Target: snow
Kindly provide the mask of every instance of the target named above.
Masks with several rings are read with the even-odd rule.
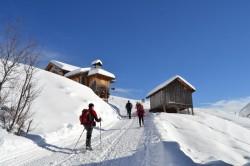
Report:
[[[150,91],[147,95],[148,98],[150,96],[161,89],[165,87],[175,80],[178,79],[182,80],[185,84],[186,84],[192,89],[193,89],[195,92],[196,88],[182,77],[178,75],[175,76],[167,80],[156,87]]]
[[[131,111],[132,115],[132,116],[136,116],[136,107],[135,107],[137,102],[139,102],[143,103],[144,107],[144,109],[149,109],[150,107],[150,103],[147,99],[145,102],[143,102],[140,100],[132,99],[116,96],[110,96],[109,101],[110,104],[117,110],[119,110],[118,114],[123,117],[126,116],[127,116],[126,105],[129,99],[130,103],[131,101],[132,106],[133,106]]]
[[[98,64],[98,63],[102,65],[103,65],[102,61],[99,59],[94,60],[91,64],[92,65]]]
[[[88,72],[88,76],[94,75],[97,74],[103,75],[111,78],[115,79],[115,75],[114,74],[103,69],[97,68],[92,68],[86,67],[88,68],[82,68],[71,65],[61,62],[55,60],[51,60],[53,61],[49,61],[52,63],[64,70],[69,71],[71,72],[65,74],[65,77],[69,77],[74,75],[77,74],[81,73]],[[94,61],[93,60],[92,65],[97,63],[101,63],[102,64],[101,60],[98,59]]]
[[[138,165],[160,166],[164,166],[168,165],[175,166],[216,165],[239,165],[250,164],[249,129],[241,126],[231,121],[212,115],[198,111],[195,116],[180,114],[168,114],[164,113],[148,114],[145,118],[145,123],[144,127],[139,127],[137,117],[133,117],[132,119],[124,118],[111,127],[106,127],[102,128],[102,142],[100,143],[99,135],[96,131],[92,143],[94,150],[93,152],[85,151],[80,147],[84,146],[84,139],[81,140],[76,153],[68,153],[71,146],[62,147],[64,153],[60,152],[51,153],[51,154],[25,163],[26,166],[33,165],[88,165],[90,166],[99,165],[140,166]],[[116,98],[118,103],[122,103],[120,98]]]
[[[29,166],[60,165],[64,166],[75,165],[85,165],[92,166],[96,165],[143,166],[180,166],[211,165],[250,165],[250,122],[248,118],[240,117],[235,114],[205,109],[195,109],[195,115],[159,113],[149,113],[146,109],[146,114],[143,127],[139,127],[138,119],[135,115],[130,120],[126,115],[125,105],[129,99],[135,107],[136,100],[113,96],[109,98],[110,106],[93,93],[91,89],[66,78],[39,69],[36,75],[39,84],[43,90],[32,109],[35,113],[34,121],[36,122],[36,127],[34,131],[25,137],[19,137],[8,133],[4,130],[0,128],[0,166],[7,166],[24,165]],[[84,132],[75,150],[73,149],[83,129],[79,122],[78,118],[82,109],[86,107],[90,102],[94,102],[97,114],[103,118],[102,127],[99,122],[93,132],[92,141],[92,145],[95,151],[85,151],[84,149],[86,132]],[[143,102],[144,108],[149,109],[149,100]]]
[[[115,75],[103,69],[97,68],[91,68],[88,74],[88,76],[94,75],[97,74],[103,75],[111,78],[115,79]]]
[[[68,77],[78,74],[88,72],[90,69],[91,68],[79,68],[77,69],[67,73],[63,76]]]
[[[195,116],[186,115],[180,114],[156,114],[154,118],[155,123],[163,141],[171,141],[178,142],[182,151],[190,157],[194,162],[203,164],[211,162],[220,161],[234,165],[243,165],[250,162],[250,129],[245,127],[238,124],[233,121],[223,118],[207,113],[196,111]]]
[[[64,70],[68,71],[72,71],[78,69],[79,67],[68,64],[54,60],[52,60],[49,62]]]
[[[109,101],[109,103],[113,105],[115,107],[120,111],[119,114],[119,115],[123,116],[127,116],[126,105],[126,104],[128,101],[129,100],[132,104],[133,106],[132,110],[132,114],[135,114],[136,110],[135,108],[136,102],[139,102],[139,100],[131,99],[124,98],[116,96],[110,96]]]
[[[88,76],[94,75],[97,74],[103,75],[111,78],[115,79],[115,75],[103,69],[97,68],[81,68],[74,70],[66,74],[65,73],[65,77],[69,77],[77,74],[82,73],[88,72]]]
[[[83,108],[87,108],[89,103],[93,102],[98,115],[100,115],[104,120],[104,124],[109,122],[115,120],[116,115],[111,107],[105,102],[101,99],[89,88],[83,85],[77,83],[69,79],[41,70],[36,73],[36,78],[40,78],[39,83],[42,87],[42,92],[36,100],[32,109],[35,113],[35,120],[37,124],[37,129],[36,131],[40,134],[49,133],[57,130],[61,128],[66,128],[63,126],[79,124],[78,118],[80,113]]]
[[[34,130],[25,138],[23,137],[18,137],[7,133],[1,129],[0,132],[0,166],[6,159],[6,162],[22,154],[28,153],[31,149],[41,151],[41,154],[49,154],[45,147],[49,145],[59,144],[65,140],[74,138],[81,132],[82,128],[79,121],[79,116],[83,108],[88,108],[88,104],[91,102],[95,104],[95,109],[98,115],[103,119],[102,126],[109,126],[118,121],[117,114],[108,104],[101,99],[89,88],[83,85],[77,83],[69,79],[43,70],[37,69],[35,76],[37,86],[42,90],[31,109],[31,111],[34,112],[33,125]],[[73,143],[72,139],[69,143]]]
[[[212,110],[201,108],[195,108],[195,110],[197,110],[201,112],[207,113],[211,115],[213,115],[217,117],[219,117],[226,120],[231,121],[244,127],[250,129],[250,123],[248,118],[244,117],[238,116],[237,112],[227,112],[219,110]]]
[[[245,106],[238,112],[239,116],[246,117],[250,118],[250,103],[249,103]]]

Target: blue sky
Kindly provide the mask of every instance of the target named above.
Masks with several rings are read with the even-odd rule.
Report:
[[[112,86],[120,90],[119,95],[141,99],[153,88],[170,77],[178,74],[184,77],[198,89],[194,94],[194,102],[196,106],[223,100],[242,98],[249,96],[250,90],[250,1],[224,0],[167,0],[147,1],[131,0],[125,1],[117,0],[83,1],[79,0],[67,1],[58,0],[16,1],[0,1],[0,21],[1,25],[11,20],[20,19],[22,31],[29,36],[37,40],[46,56],[44,57],[42,67],[51,59],[55,59],[75,65],[84,67],[89,65],[92,60],[99,58],[104,62],[104,68],[116,74],[117,82]]]

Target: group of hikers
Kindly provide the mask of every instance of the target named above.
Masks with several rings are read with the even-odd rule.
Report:
[[[137,102],[136,105],[137,115],[139,119],[139,122],[140,128],[143,124],[144,126],[144,117],[143,119],[145,111],[144,110],[143,105],[141,103]],[[131,119],[131,112],[133,107],[132,103],[128,100],[128,101],[125,107],[126,107],[128,116],[129,116],[129,119]]]
[[[87,132],[86,135],[86,150],[92,150],[91,143],[92,132],[94,127],[96,126],[96,122],[100,122],[101,124],[102,119],[98,117],[95,110],[94,109],[94,105],[95,104],[91,103],[87,106],[90,108],[86,109],[83,109],[80,117],[80,121],[81,123],[84,127]],[[136,104],[137,113],[139,120],[139,122],[140,128],[143,124],[144,126],[144,118],[143,120],[144,114],[144,109],[142,104],[138,102]],[[125,107],[126,107],[128,116],[129,116],[129,119],[131,119],[131,113],[133,106],[131,102],[129,101],[128,101]]]

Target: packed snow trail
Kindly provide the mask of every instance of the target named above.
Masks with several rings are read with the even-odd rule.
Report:
[[[123,119],[111,128],[107,130],[102,129],[102,142],[100,145],[100,138],[97,134],[92,140],[93,151],[87,151],[83,150],[85,146],[85,137],[86,133],[83,134],[83,138],[80,141],[78,147],[81,147],[77,151],[77,153],[68,154],[64,153],[55,153],[49,156],[44,157],[38,160],[33,161],[29,163],[23,165],[75,165],[88,164],[99,163],[103,161],[116,159],[133,154],[133,152],[136,152],[138,145],[143,137],[144,130],[142,126],[140,129],[136,118],[132,118],[131,120]],[[99,132],[98,130],[93,132]],[[70,146],[73,147],[73,144]],[[107,164],[110,165],[111,163]]]
[[[45,154],[46,149],[35,151],[27,152],[13,160],[6,161],[3,165],[8,165],[43,166],[47,165],[52,166],[86,165],[90,166],[97,165],[103,165],[138,166],[164,166],[168,165],[179,166],[183,165],[187,166],[192,165],[196,165],[191,159],[180,150],[178,143],[174,142],[162,142],[154,125],[152,116],[148,115],[145,119],[145,127],[139,127],[138,120],[137,118],[127,119],[123,119],[107,130],[102,128],[102,143],[100,144],[99,130],[94,130],[95,134],[92,140],[93,151],[84,151],[85,143],[85,132],[79,144],[76,153],[72,152],[75,142],[71,140],[73,139],[65,140],[65,142],[72,141],[71,146],[59,147],[55,147],[55,149],[60,149],[60,151],[56,151]]]
[[[62,141],[58,144],[54,145],[48,145],[38,150],[27,149],[21,154],[17,154],[16,158],[10,157],[0,163],[1,166],[21,165],[30,166],[69,166],[73,165],[78,166],[95,166],[95,165],[110,166],[171,166],[220,165],[226,166],[231,164],[234,165],[240,165],[249,164],[248,159],[249,150],[247,136],[244,140],[239,140],[234,132],[243,131],[247,134],[248,130],[223,119],[205,114],[201,113],[194,116],[177,114],[148,114],[145,118],[145,126],[139,128],[138,118],[134,117],[131,119],[124,118],[120,120],[112,126],[108,126],[101,130],[102,134],[102,143],[100,144],[99,130],[94,130],[92,141],[93,151],[84,151],[86,133],[84,133],[75,153],[72,149],[80,134],[80,132],[73,138],[69,138]],[[228,125],[232,131],[225,135],[228,130],[222,130]]]

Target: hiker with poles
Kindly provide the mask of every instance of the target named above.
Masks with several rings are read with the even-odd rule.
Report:
[[[130,103],[129,99],[126,105],[127,113],[129,117],[130,120],[131,118],[131,114],[132,106],[133,108],[131,101]]]
[[[86,150],[93,150],[91,146],[91,138],[93,129],[96,125],[96,122],[100,122],[100,124],[102,119],[97,117],[97,115],[94,109],[94,104],[92,103],[90,103],[88,109],[83,109],[82,113],[80,117],[81,124],[82,124],[87,132],[86,135]],[[101,137],[100,138],[101,140]]]
[[[144,125],[144,112],[145,114],[143,106],[141,103],[137,102],[136,104],[137,114],[139,119],[139,123],[140,127],[143,125]]]

